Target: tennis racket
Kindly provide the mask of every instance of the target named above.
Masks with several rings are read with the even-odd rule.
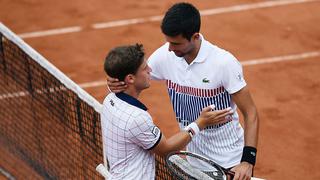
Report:
[[[207,158],[197,154],[185,151],[177,151],[168,154],[165,160],[167,166],[172,173],[175,178],[181,180],[227,180],[227,176],[231,176],[231,180],[234,177],[235,173],[223,167],[211,160]],[[251,180],[259,180],[259,178],[251,178]]]
[[[234,174],[234,173],[222,167],[211,160],[200,155],[193,153],[185,151],[178,151],[170,153],[169,153],[165,160],[167,165],[174,176],[180,180],[200,180],[198,179],[205,180],[226,180],[227,178],[227,174],[230,174],[233,178]],[[201,166],[205,166],[206,167],[206,171],[201,170],[190,163],[191,162],[197,162],[197,164],[201,164]]]

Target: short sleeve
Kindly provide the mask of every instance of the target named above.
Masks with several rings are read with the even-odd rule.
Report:
[[[243,75],[242,65],[241,64],[235,57],[230,54],[229,53],[226,57],[225,62],[221,68],[223,76],[222,79],[222,83],[224,87],[228,92],[230,94],[236,93],[244,87],[246,86],[246,82]]]
[[[159,128],[153,123],[150,115],[144,114],[140,114],[139,116],[134,119],[130,125],[129,130],[129,137],[130,141],[131,141],[144,149],[149,150],[155,147],[160,141],[162,134]]]

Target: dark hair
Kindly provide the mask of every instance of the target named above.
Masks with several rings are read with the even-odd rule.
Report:
[[[162,21],[161,28],[162,32],[166,35],[172,37],[182,34],[182,36],[190,41],[191,38],[193,34],[199,32],[200,30],[201,23],[201,19],[200,14],[197,8],[195,8],[192,4],[181,2],[183,3],[178,3],[174,4],[171,8],[169,8],[164,17]]]
[[[119,79],[121,81],[123,81],[125,77],[129,74],[136,74],[137,71],[141,64],[143,63],[144,59],[144,54],[143,45],[141,44],[136,44],[134,45],[122,46],[112,49],[108,54],[105,59],[104,65],[104,69],[108,76]]]

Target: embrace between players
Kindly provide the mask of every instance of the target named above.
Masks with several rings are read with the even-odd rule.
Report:
[[[103,140],[106,148],[105,153],[110,167],[111,179],[155,179],[155,162],[154,153],[164,156],[170,152],[184,149],[202,155],[235,172],[234,179],[251,179],[256,159],[256,149],[258,138],[258,115],[244,78],[241,65],[232,54],[206,41],[200,31],[200,13],[194,6],[188,3],[176,3],[166,13],[160,26],[167,42],[153,53],[147,61],[144,57],[143,46],[139,44],[116,47],[109,52],[105,60],[104,69],[108,76],[108,85],[112,93],[108,94],[103,103],[103,109],[101,119]],[[166,80],[168,91],[175,114],[181,128],[180,132],[167,139],[153,122],[144,104],[138,100],[139,94],[145,89],[149,87],[151,79],[156,80]],[[236,108],[239,108],[244,118],[244,131],[240,124]],[[193,162],[197,167],[201,166]]]

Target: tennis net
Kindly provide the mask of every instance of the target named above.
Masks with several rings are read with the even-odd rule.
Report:
[[[100,163],[105,161],[101,136],[100,111],[102,105],[95,99],[87,93],[38,53],[29,46],[6,27],[0,23],[0,155],[0,170],[5,173],[9,179],[17,178],[18,179],[103,179],[94,169]],[[171,179],[169,171],[165,166],[164,160],[160,157],[156,155],[156,179]]]

